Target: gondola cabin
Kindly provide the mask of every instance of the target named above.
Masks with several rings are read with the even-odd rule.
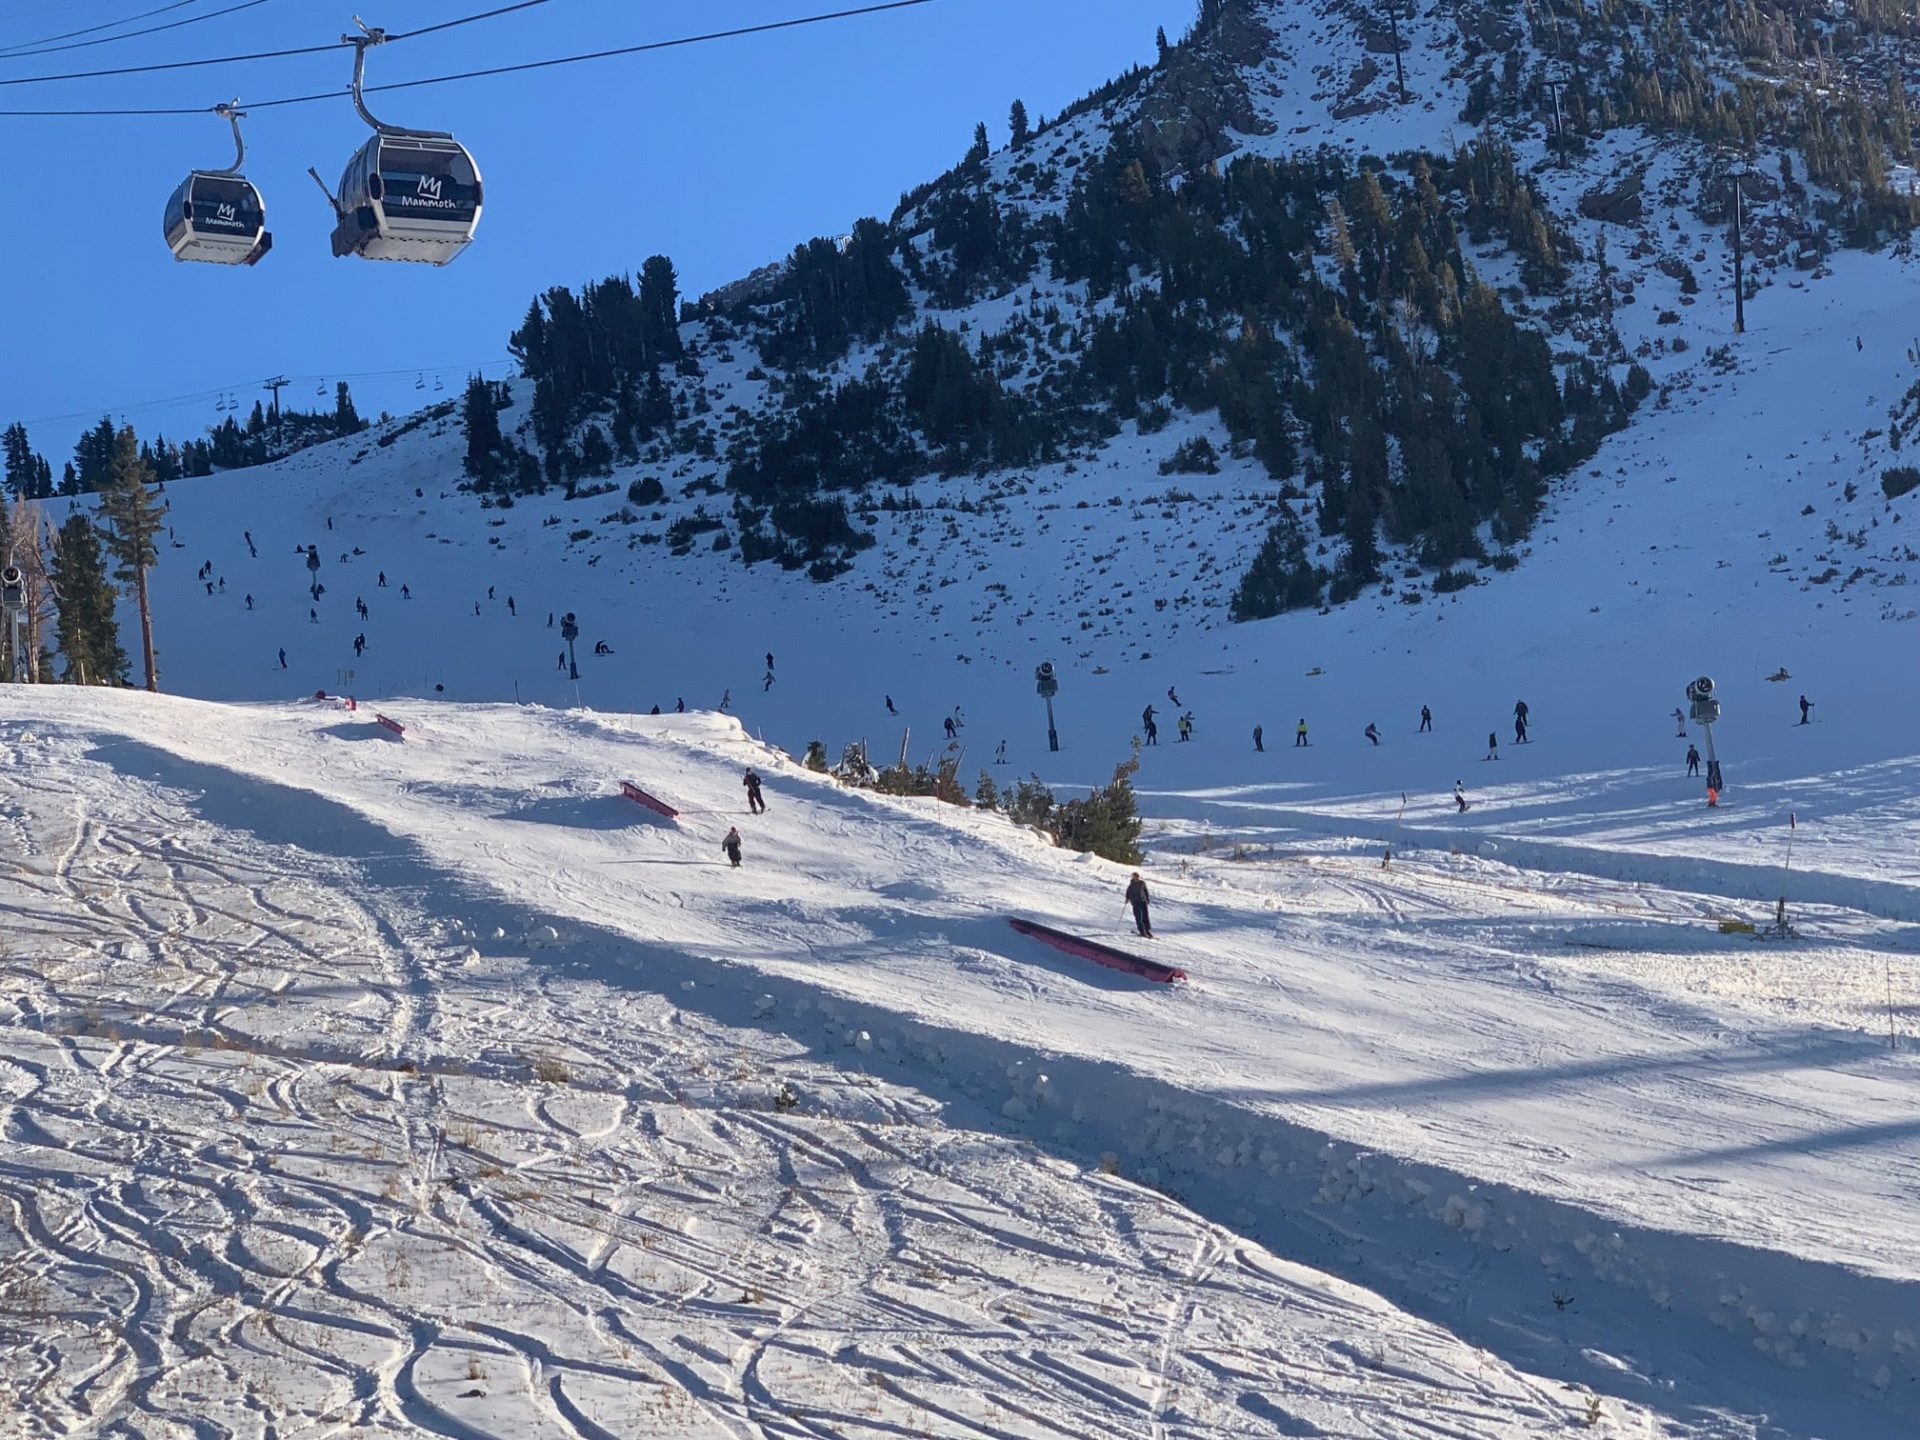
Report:
[[[272,239],[266,228],[264,205],[257,188],[238,175],[196,171],[190,174],[169,199],[165,214],[165,237],[175,260],[235,265],[256,263],[271,249]]]
[[[334,203],[337,219],[332,242],[333,255],[445,265],[457,257],[474,238],[483,206],[483,183],[470,153],[450,135],[434,132],[398,132],[385,129],[371,137],[345,168]]]

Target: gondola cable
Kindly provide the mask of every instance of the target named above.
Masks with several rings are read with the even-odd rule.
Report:
[[[16,47],[0,52],[0,60],[14,60],[99,46],[170,31],[230,15],[266,4],[270,0],[242,0],[225,8],[142,29],[63,44],[30,48]]]
[[[366,95],[502,76],[750,36],[930,5],[936,0],[889,0],[883,3],[642,44],[446,75],[365,87]],[[125,118],[206,116],[214,107],[196,107],[0,110],[0,118]],[[345,92],[338,89],[295,96],[248,102],[248,109],[255,110],[339,100]],[[277,58],[284,54],[309,54],[346,48],[335,44],[236,59]],[[163,69],[224,62],[212,61],[146,68]],[[388,36],[390,41],[425,32]]]

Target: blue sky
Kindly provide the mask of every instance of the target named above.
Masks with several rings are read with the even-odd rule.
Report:
[[[978,119],[1002,142],[1011,99],[1048,115],[1131,64],[1151,59],[1156,25],[1178,34],[1193,14],[1193,0],[938,0],[927,7],[765,36],[399,94],[370,102],[389,123],[453,130],[473,151],[486,177],[488,206],[476,245],[447,269],[332,259],[329,210],[304,168],[312,164],[331,182],[368,133],[344,96],[351,52],[75,83],[0,86],[0,109],[197,106],[342,88],[341,100],[261,111],[248,123],[248,175],[264,192],[276,249],[257,269],[175,264],[160,235],[163,203],[188,169],[229,164],[231,137],[217,116],[152,119],[0,119],[17,165],[15,203],[48,229],[6,228],[12,340],[0,365],[0,423],[20,417],[57,469],[86,418],[111,410],[146,432],[190,433],[216,420],[211,392],[226,390],[248,406],[268,374],[305,377],[287,403],[315,404],[318,384],[350,376],[363,411],[413,409],[417,372],[443,372],[449,393],[471,367],[505,373],[505,339],[537,290],[636,269],[653,252],[674,257],[686,292],[697,294],[867,214],[888,215],[902,191],[938,173],[963,154]],[[536,9],[373,52],[368,80],[400,80],[630,44],[842,8],[855,0],[555,0]],[[337,9],[305,0],[263,0],[247,9],[166,33],[55,53],[0,57],[0,80],[336,41],[355,10],[395,33],[491,8],[499,0],[345,0]],[[63,1],[5,10],[0,49],[158,7],[161,0]],[[197,0],[146,25],[228,8],[236,0]]]

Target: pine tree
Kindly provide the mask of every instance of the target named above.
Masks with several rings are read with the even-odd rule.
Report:
[[[964,159],[963,166],[969,170],[983,168],[991,155],[991,144],[986,123],[981,121],[976,126],[972,145]]]
[[[478,374],[469,378],[463,401],[463,418],[467,441],[464,467],[467,474],[483,484],[475,488],[483,488],[498,478],[503,468],[501,461],[503,441],[493,385]]]
[[[1031,139],[1032,133],[1028,113],[1022,100],[1016,98],[1012,103],[1009,120],[1012,148],[1017,149],[1023,148]]]
[[[55,545],[51,576],[58,612],[57,639],[66,661],[63,678],[78,684],[115,684],[123,679],[128,661],[120,646],[113,587],[106,570],[99,532],[85,513],[76,511],[62,525]]]
[[[1156,28],[1156,42],[1157,54],[1161,60],[1165,60],[1171,48],[1164,26]]]
[[[641,271],[638,304],[640,316],[643,363],[649,368],[678,359],[682,352],[679,330],[677,275],[671,258],[656,254],[645,262]]]
[[[32,450],[25,426],[16,421],[0,434],[0,453],[4,453],[4,480],[6,489],[17,500],[37,498],[36,493],[39,467],[42,463]]]
[[[368,427],[367,423],[358,414],[346,381],[339,381],[336,387],[334,418],[335,434],[341,436],[356,434]]]
[[[138,605],[145,687],[150,693],[158,691],[148,574],[158,557],[157,538],[164,528],[162,505],[148,488],[152,475],[141,458],[137,439],[131,426],[125,426],[115,436],[109,481],[101,493],[100,514],[110,527],[108,547],[115,561],[115,579],[132,588]]]

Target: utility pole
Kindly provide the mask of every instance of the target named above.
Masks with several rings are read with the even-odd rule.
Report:
[[[278,376],[263,383],[263,389],[270,391],[273,395],[271,416],[273,422],[276,443],[281,437],[281,416],[280,391],[291,383],[285,376]]]
[[[1396,69],[1396,78],[1400,102],[1403,106],[1408,102],[1401,43],[1397,20],[1399,0],[1387,0],[1388,15]]]
[[[1730,171],[1733,194],[1733,248],[1734,268],[1735,334],[1743,334],[1745,330],[1744,311],[1744,225],[1743,180],[1746,169],[1744,161],[1736,160]]]
[[[1568,163],[1564,115],[1560,91],[1570,82],[1568,74],[1561,67],[1555,66],[1549,70],[1542,82],[1549,92],[1552,100],[1554,113],[1553,129],[1554,147],[1560,165],[1564,168]]]
[[[1051,662],[1044,662],[1036,668],[1036,690],[1046,704],[1049,752],[1057,752],[1059,748],[1053,705],[1053,701],[1058,692],[1059,686],[1055,669]]]

